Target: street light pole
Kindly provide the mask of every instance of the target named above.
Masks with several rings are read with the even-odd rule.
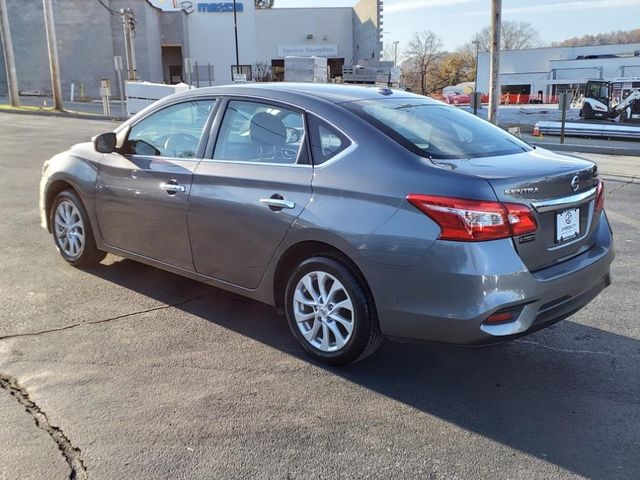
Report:
[[[397,63],[398,47],[399,41],[394,41],[394,67],[397,67]]]
[[[236,0],[233,0],[233,8],[234,26],[235,40],[236,62],[236,73],[240,75],[239,56],[238,36],[237,19]]]
[[[2,41],[7,79],[9,100],[11,107],[20,107],[19,93],[12,40],[9,23],[6,0],[0,0],[0,36],[2,37]]]
[[[475,60],[475,64],[474,87],[474,92],[473,90],[474,98],[473,106],[474,115],[477,115],[478,103],[477,87],[478,81],[478,70],[479,48],[479,40],[473,40],[472,43],[476,46]]]
[[[492,0],[492,11],[491,24],[492,36],[490,78],[489,105],[488,120],[492,123],[497,125],[498,121],[498,108],[500,101],[500,80],[499,71],[500,59],[501,37],[501,20],[502,0]]]
[[[63,110],[62,93],[59,68],[59,63],[57,49],[57,44],[54,21],[52,0],[43,0],[45,23],[45,30],[46,30],[49,59],[52,87],[53,101],[55,110]]]
[[[475,45],[476,49],[475,56],[475,65],[474,84],[474,92],[477,92],[478,74],[478,69],[479,49],[479,40],[475,40],[471,42]]]

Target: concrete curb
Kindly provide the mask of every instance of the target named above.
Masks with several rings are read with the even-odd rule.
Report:
[[[608,155],[640,156],[640,147],[636,148],[630,148],[606,146],[571,144],[561,144],[538,142],[532,142],[532,144],[538,147],[554,151],[588,153]]]
[[[0,113],[16,114],[21,115],[33,115],[69,118],[89,120],[108,121],[112,121],[121,122],[125,120],[124,118],[112,116],[110,117],[88,113],[76,112],[70,111],[36,110],[6,109],[0,108]]]
[[[618,182],[625,183],[636,184],[640,184],[640,177],[631,175],[618,174],[612,173],[603,172],[599,172],[600,177],[605,180]]]

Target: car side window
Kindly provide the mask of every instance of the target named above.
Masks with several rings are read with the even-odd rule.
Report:
[[[286,164],[307,163],[304,145],[304,119],[302,113],[279,106],[271,105],[265,103],[231,100],[226,109],[215,147],[213,156],[215,160]]]
[[[217,100],[211,99],[190,101],[172,105],[152,114],[133,126],[129,133],[126,148],[128,154],[190,159],[195,157],[205,124]]]
[[[310,116],[310,127],[311,147],[315,166],[319,165],[329,160],[347,148],[352,143],[349,139],[335,128],[319,118],[314,116]]]

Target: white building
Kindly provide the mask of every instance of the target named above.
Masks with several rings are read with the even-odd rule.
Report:
[[[135,46],[137,75],[139,79],[156,83],[176,83],[187,80],[184,60],[190,57],[196,66],[191,83],[201,86],[230,83],[236,60],[233,2],[229,0],[190,1],[178,0],[105,0],[97,1],[53,0],[62,85],[66,98],[72,84],[86,97],[99,97],[100,79],[111,79],[115,96],[119,94],[113,57],[125,57],[121,9],[130,9],[135,19]],[[277,8],[262,10],[255,9],[254,0],[236,0],[239,65],[250,80],[258,63],[265,63],[272,68],[275,80],[280,80],[285,56],[313,55],[327,57],[332,76],[340,75],[342,65],[355,65],[368,61],[379,62],[381,53],[382,0],[354,0],[355,6],[344,8]],[[29,2],[29,8],[25,8],[22,1],[7,1],[20,91],[51,92],[42,2]],[[0,54],[0,96],[7,91],[4,60]]]
[[[525,49],[501,52],[500,63],[500,81],[502,93],[530,95],[532,99],[547,101],[549,98],[565,92],[577,91],[590,80],[611,80],[622,77],[640,77],[640,43],[632,44],[573,47],[560,47]],[[478,92],[489,92],[489,76],[490,56],[488,52],[481,52],[478,61]]]
[[[274,80],[282,80],[285,56],[318,56],[327,57],[331,76],[341,75],[343,65],[357,64],[366,61],[379,62],[382,48],[381,35],[382,2],[378,0],[360,0],[354,7],[334,8],[287,8],[255,9],[253,0],[239,0],[236,4],[238,39],[238,54],[240,69],[250,80],[254,75],[255,63],[262,63],[271,67]],[[236,62],[235,39],[232,2],[193,2],[193,11],[184,18],[184,36],[189,38],[181,45],[163,45],[163,47],[181,47],[181,58],[191,57],[198,65],[198,82],[207,86],[212,75],[212,84],[225,84],[231,82]],[[169,70],[168,62],[180,60],[180,55],[168,56],[163,54],[164,71]],[[167,1],[151,0],[152,4],[162,7],[165,12],[177,10],[166,6]],[[184,6],[185,2],[176,2]]]

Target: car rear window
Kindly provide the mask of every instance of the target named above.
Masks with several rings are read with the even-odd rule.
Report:
[[[478,118],[457,108],[439,104],[427,99],[401,98],[385,98],[350,102],[343,105],[398,142],[418,155],[442,159],[459,159],[506,155],[532,150],[529,145],[486,121]]]

